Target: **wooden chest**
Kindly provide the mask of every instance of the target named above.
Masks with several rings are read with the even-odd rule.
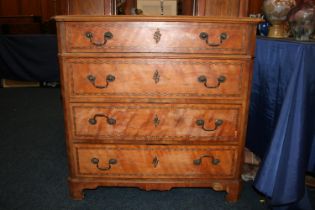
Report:
[[[207,187],[227,192],[227,201],[236,201],[239,196],[241,182],[240,178],[247,119],[257,19],[242,18],[238,19],[226,18],[192,17],[143,17],[113,16],[103,17],[57,16],[59,52],[68,155],[70,168],[69,183],[71,194],[74,199],[83,199],[83,189],[91,189],[101,186],[122,186],[137,187],[147,190],[168,190],[174,187]]]

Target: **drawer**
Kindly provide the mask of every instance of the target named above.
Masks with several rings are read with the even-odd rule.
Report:
[[[117,178],[221,178],[231,178],[235,176],[237,161],[237,147],[217,147],[195,146],[155,146],[133,145],[88,145],[80,144],[74,146],[76,167],[76,172],[78,176],[97,176]]]
[[[65,25],[65,48],[67,52],[158,52],[185,53],[244,54],[248,53],[249,43],[245,40],[249,40],[249,26],[245,24],[221,23],[196,23],[174,22],[67,22]]]
[[[240,127],[240,118],[241,106],[237,105],[195,105],[173,104],[83,104],[80,103],[71,105],[71,110],[73,122],[72,127],[74,136],[78,139],[105,140],[109,142],[129,141],[133,142],[140,141],[152,142],[157,141],[156,143],[189,142],[199,141],[204,143],[211,142],[237,141]]]
[[[67,58],[65,63],[70,84],[70,93],[72,97],[126,97],[149,98],[202,98],[206,99],[213,98],[240,98],[247,95],[247,83],[249,75],[249,61],[223,60],[191,59],[142,59],[86,58]]]

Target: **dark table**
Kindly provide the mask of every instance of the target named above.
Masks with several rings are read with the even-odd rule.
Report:
[[[258,38],[256,44],[256,48],[249,118],[247,139],[246,146],[256,154],[263,158],[262,163],[255,180],[254,185],[257,189],[268,197],[273,205],[284,205],[283,208],[289,209],[309,209],[305,184],[305,172],[311,172],[315,173],[315,42],[298,42],[291,40],[286,40],[262,38]]]

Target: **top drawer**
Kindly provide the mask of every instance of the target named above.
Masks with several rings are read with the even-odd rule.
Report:
[[[196,23],[174,22],[65,22],[65,48],[66,52],[153,52],[192,53],[210,53],[233,54],[247,54],[249,46],[248,41],[249,39],[249,26],[245,24],[219,23]]]

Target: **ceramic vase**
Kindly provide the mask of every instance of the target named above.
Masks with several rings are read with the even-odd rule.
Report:
[[[314,0],[305,0],[292,9],[288,15],[288,19],[291,33],[293,37],[297,40],[304,41],[308,41],[315,28],[315,4]]]
[[[271,23],[271,25],[269,29],[268,37],[270,37],[281,38],[286,37],[287,32],[286,34],[285,25],[287,20],[287,16],[289,12],[295,4],[295,0],[264,0],[263,5],[263,11],[265,15],[267,20]]]

